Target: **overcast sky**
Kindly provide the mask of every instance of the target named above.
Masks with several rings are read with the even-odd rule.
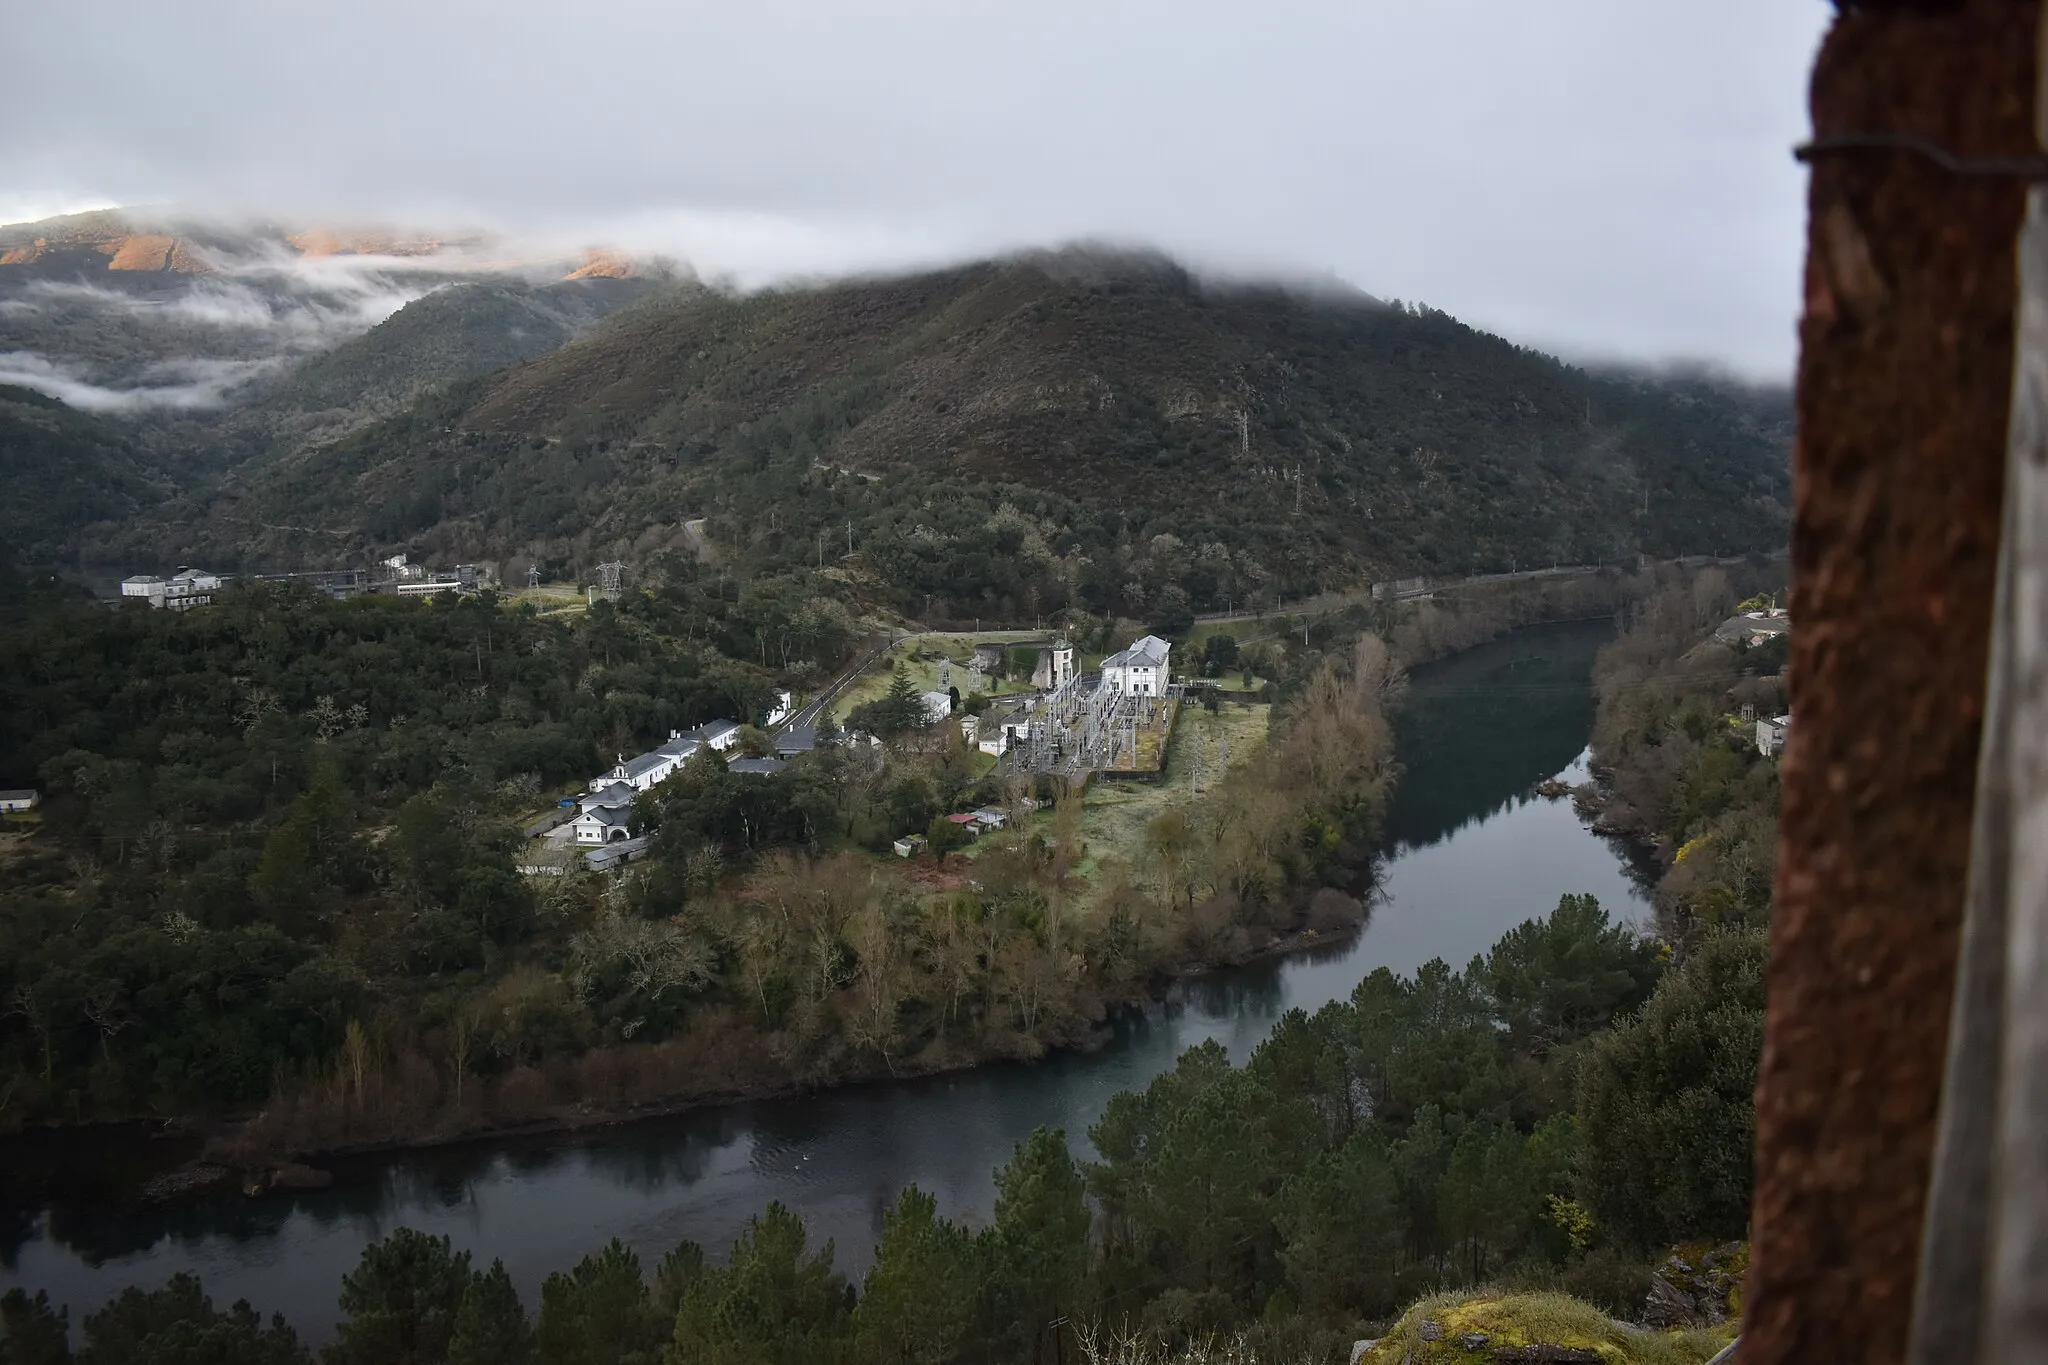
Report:
[[[1823,0],[1322,0],[717,0],[364,0],[320,7],[275,0],[98,0],[10,7],[0,84],[0,221],[113,202],[330,220],[477,224],[539,239],[665,251],[745,282],[950,259],[1010,247],[1092,238],[1155,244],[1201,264],[1336,275],[1374,294],[1427,302],[1504,335],[1582,356],[1713,361],[1760,378],[1791,374],[1804,182],[1788,151],[1805,134],[1805,75],[1829,10]]]

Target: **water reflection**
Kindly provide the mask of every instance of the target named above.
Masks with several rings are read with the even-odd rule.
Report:
[[[1613,633],[1607,622],[1585,622],[1527,630],[1414,671],[1396,726],[1399,753],[1406,775],[1428,774],[1423,781],[1403,781],[1388,823],[1388,837],[1395,850],[1432,845],[1507,811],[1537,783],[1567,767],[1584,746],[1594,717],[1589,682],[1593,654]]]
[[[1600,625],[1534,630],[1417,673],[1396,729],[1406,774],[1388,824],[1393,855],[1365,930],[1307,951],[1183,982],[1164,1005],[1119,1019],[1099,1052],[721,1109],[583,1132],[525,1137],[336,1162],[330,1188],[253,1201],[224,1191],[169,1207],[136,1207],[133,1193],[148,1173],[183,1159],[183,1149],[130,1133],[31,1137],[0,1152],[0,1284],[45,1287],[77,1317],[130,1284],[156,1284],[178,1270],[200,1273],[218,1303],[246,1297],[262,1311],[281,1310],[316,1343],[332,1333],[339,1280],[369,1242],[407,1224],[505,1264],[531,1307],[542,1279],[617,1235],[650,1265],[684,1237],[721,1252],[766,1203],[777,1198],[803,1213],[816,1241],[833,1240],[843,1268],[864,1270],[884,1212],[905,1184],[919,1183],[953,1216],[976,1221],[993,1205],[993,1171],[1037,1124],[1059,1125],[1085,1154],[1087,1132],[1116,1091],[1144,1086],[1188,1047],[1213,1038],[1242,1061],[1286,1010],[1343,999],[1377,966],[1408,973],[1433,956],[1461,965],[1521,920],[1548,912],[1562,893],[1590,892],[1624,914],[1643,906],[1615,849],[1584,831],[1566,803],[1528,799],[1533,784],[1556,773],[1579,774],[1592,709],[1585,689],[1592,653],[1608,632]]]

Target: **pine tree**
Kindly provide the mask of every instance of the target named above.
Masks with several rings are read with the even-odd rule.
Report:
[[[584,1258],[569,1274],[552,1274],[544,1284],[536,1341],[541,1365],[652,1365],[659,1359],[665,1328],[654,1312],[637,1255],[615,1237],[602,1251]]]
[[[448,1351],[448,1365],[523,1365],[533,1357],[533,1335],[523,1306],[500,1260],[494,1259],[488,1271],[473,1273],[457,1313]]]
[[[67,1336],[68,1309],[52,1309],[46,1290],[38,1290],[32,1298],[21,1288],[12,1288],[0,1297],[0,1365],[64,1365],[72,1359]]]
[[[937,1216],[935,1198],[912,1186],[903,1191],[895,1207],[885,1215],[882,1235],[854,1317],[855,1332],[869,1358],[899,1360],[908,1365],[936,1365],[961,1357],[963,1345],[973,1327],[980,1283],[976,1242],[962,1228]]]
[[[1012,1159],[996,1172],[997,1198],[989,1235],[993,1271],[988,1282],[992,1297],[990,1324],[1007,1331],[1014,1354],[1028,1355],[1045,1326],[1080,1309],[1088,1263],[1090,1218],[1082,1172],[1070,1154],[1064,1130],[1040,1127],[1015,1148]]]
[[[450,1239],[402,1227],[384,1240],[366,1247],[356,1270],[344,1277],[339,1305],[348,1316],[337,1329],[337,1341],[324,1352],[328,1365],[439,1365],[446,1358],[455,1320],[470,1281],[469,1252],[452,1252]]]

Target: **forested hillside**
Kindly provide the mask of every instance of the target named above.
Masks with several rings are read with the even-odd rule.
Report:
[[[302,361],[273,380],[258,384],[224,425],[272,449],[288,449],[307,442],[331,438],[365,422],[395,412],[435,388],[488,373],[553,350],[615,311],[661,286],[655,280],[596,278],[533,284],[512,279],[450,285],[411,302],[362,335]]]
[[[699,516],[728,563],[836,567],[878,598],[954,616],[1045,613],[1070,605],[1137,617],[1186,604],[1197,610],[1388,574],[1771,547],[1784,537],[1788,412],[1779,397],[1734,392],[1704,381],[1595,375],[1473,330],[1440,313],[1342,293],[1205,283],[1163,260],[1066,252],[914,276],[741,296],[700,292],[649,305],[543,357],[428,398],[409,412],[266,469],[207,510],[152,532],[169,553],[279,562],[408,546],[424,555],[564,565],[681,544],[677,524]]]
[[[169,495],[173,481],[131,433],[116,423],[71,409],[57,400],[23,388],[0,384],[0,560],[11,551],[36,559],[60,555],[77,532],[90,525],[133,517]]]
[[[1656,902],[1667,931],[1677,937],[1714,928],[1758,929],[1767,921],[1776,856],[1779,788],[1777,762],[1757,753],[1754,723],[1741,716],[1745,704],[1755,716],[1778,716],[1786,705],[1787,638],[1756,647],[1719,643],[1711,632],[1737,606],[1726,575],[1712,569],[1636,604],[1627,630],[1602,652],[1594,670],[1599,706],[1592,741],[1593,762],[1604,775],[1599,809],[1604,824],[1652,847],[1665,871],[1656,888]]]

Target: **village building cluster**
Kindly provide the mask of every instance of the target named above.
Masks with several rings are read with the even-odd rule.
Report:
[[[704,749],[727,755],[740,743],[743,727],[736,721],[720,718],[687,731],[673,730],[666,742],[630,759],[621,754],[612,770],[592,779],[584,796],[562,803],[578,812],[570,822],[572,843],[604,849],[620,846],[610,857],[592,862],[593,867],[644,851],[645,841],[635,839],[630,829],[633,801],[672,776]],[[767,776],[782,771],[791,757],[815,748],[817,733],[814,727],[789,727],[774,735],[776,754],[772,757],[727,757],[727,771],[748,776]],[[793,711],[793,695],[783,690],[767,718],[769,726],[781,724]]]
[[[122,580],[119,593],[123,600],[146,600],[152,608],[180,611],[211,604],[219,590],[236,580],[302,584],[341,600],[370,591],[407,597],[430,596],[449,591],[467,596],[495,583],[494,577],[486,566],[460,563],[451,570],[434,570],[411,562],[401,553],[381,561],[377,575],[363,569],[315,570],[263,574],[229,575],[184,566],[168,577],[152,574],[133,575]]]

